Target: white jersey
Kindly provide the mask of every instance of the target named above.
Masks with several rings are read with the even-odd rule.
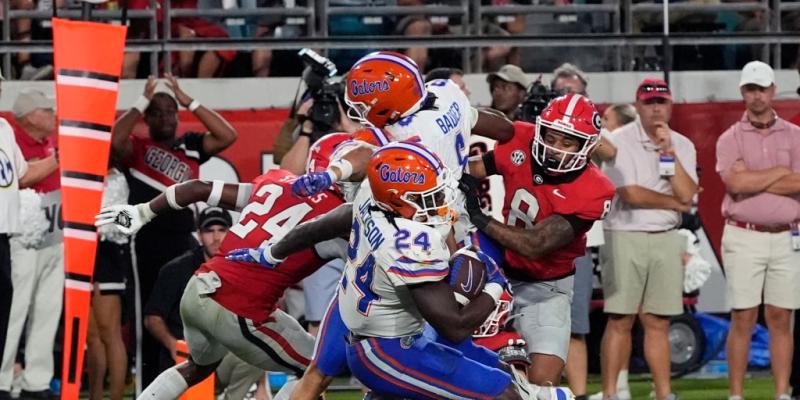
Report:
[[[468,161],[470,137],[470,132],[477,120],[468,99],[455,82],[448,80],[440,79],[431,81],[425,85],[426,90],[436,96],[435,107],[420,111],[384,128],[392,135],[394,140],[402,141],[418,135],[422,144],[437,155],[452,173],[455,179],[460,179]]]
[[[19,179],[26,174],[28,165],[22,154],[20,149],[15,140],[13,129],[5,119],[0,118],[0,234],[10,234],[18,232],[18,222],[20,202],[19,191]]]
[[[407,285],[443,280],[449,274],[449,252],[443,235],[434,228],[408,219],[396,218],[391,222],[382,212],[375,209],[369,185],[366,180],[358,191],[353,206],[353,223],[343,281],[339,288],[339,305],[341,316],[348,329],[358,335],[393,338],[416,334],[423,330],[424,320],[415,305]]]

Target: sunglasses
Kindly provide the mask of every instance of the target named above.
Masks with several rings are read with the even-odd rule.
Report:
[[[654,92],[663,92],[667,93],[671,91],[670,90],[667,86],[657,85],[644,85],[646,86],[641,86],[638,91],[641,92],[647,93]]]

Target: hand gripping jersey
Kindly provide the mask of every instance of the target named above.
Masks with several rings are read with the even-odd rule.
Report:
[[[535,125],[523,122],[515,122],[515,133],[512,140],[504,144],[498,144],[493,152],[495,172],[503,176],[505,191],[503,215],[508,225],[530,229],[538,222],[554,214],[571,215],[590,221],[604,218],[609,210],[615,191],[613,184],[591,162],[585,169],[558,176],[547,176],[541,166],[531,158],[531,148],[535,133]],[[505,269],[510,276],[524,280],[551,280],[571,275],[574,271],[574,260],[585,254],[586,241],[584,232],[579,232],[574,240],[562,248],[538,260],[532,260],[508,250],[504,251]]]
[[[455,179],[459,179],[467,164],[469,153],[469,144],[470,132],[476,121],[469,100],[455,83],[449,80],[440,79],[429,82],[425,86],[429,96],[434,95],[436,99],[433,107],[423,109],[391,125],[387,125],[384,129],[392,135],[392,139],[398,141],[408,140],[416,136],[426,147],[438,156],[454,175]]]
[[[322,266],[326,261],[339,255],[344,256],[345,240],[339,239],[319,243],[313,247],[291,255],[278,268],[268,269],[256,264],[226,260],[224,256],[231,250],[238,248],[256,248],[266,241],[271,242],[277,241],[297,225],[327,213],[343,203],[331,190],[306,198],[299,198],[291,193],[291,184],[297,176],[282,170],[271,170],[253,180],[253,187],[247,206],[243,209],[239,220],[227,233],[217,254],[199,268],[197,273],[214,271],[219,277],[222,285],[211,295],[213,299],[226,308],[240,316],[257,321],[265,321],[273,311],[276,303],[287,288],[299,282]]]
[[[388,219],[384,213],[378,210],[372,199],[369,184],[366,180],[356,195],[353,207],[353,224],[347,254],[348,258],[338,296],[341,316],[346,326],[357,335],[391,338],[400,337],[418,333],[423,330],[424,320],[415,306],[407,285],[443,280],[449,272],[449,252],[443,236],[436,229],[418,222],[400,218]]]

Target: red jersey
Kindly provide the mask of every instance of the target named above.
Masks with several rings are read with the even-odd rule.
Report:
[[[217,254],[199,268],[196,273],[214,271],[222,281],[222,285],[212,294],[212,298],[227,309],[241,316],[258,322],[266,320],[287,288],[298,283],[319,268],[326,262],[311,248],[292,254],[275,269],[269,269],[256,264],[231,261],[223,258],[229,251],[239,248],[256,248],[266,241],[276,241],[300,223],[314,219],[334,209],[344,202],[332,192],[328,191],[306,198],[295,197],[291,191],[291,184],[297,177],[286,170],[271,170],[253,180],[252,193],[246,207],[242,210],[240,219],[227,233]],[[341,240],[343,250],[345,241]]]
[[[188,132],[176,139],[172,146],[166,146],[147,137],[131,136],[133,151],[131,157],[124,161],[126,176],[130,189],[129,204],[137,204],[149,201],[165,191],[167,187],[193,179],[199,178],[200,165],[212,157],[203,150],[203,133]],[[195,230],[194,216],[190,208],[157,216],[144,228],[148,232],[188,233]]]
[[[500,174],[503,178],[505,190],[503,213],[507,225],[531,229],[536,223],[555,214],[572,215],[584,220],[591,221],[602,219],[609,210],[615,191],[614,185],[591,163],[582,170],[558,176],[546,175],[544,169],[531,156],[532,143],[535,135],[535,125],[524,122],[515,122],[515,133],[513,139],[505,144],[498,143],[493,152],[494,166],[487,164],[487,172]],[[567,245],[540,259],[532,260],[507,249],[504,255],[505,264],[504,268],[510,276],[520,279],[537,281],[557,279],[574,274],[574,260],[585,254],[586,243],[585,232],[581,232]]]
[[[35,139],[24,131],[21,127],[17,126],[14,129],[16,141],[26,160],[31,161],[41,160],[50,157],[55,151],[54,139],[50,135],[40,141]],[[42,194],[52,192],[60,189],[60,175],[58,171],[55,171],[42,180],[30,187],[37,192]]]

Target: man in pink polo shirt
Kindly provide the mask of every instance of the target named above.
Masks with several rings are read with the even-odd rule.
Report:
[[[740,88],[747,110],[717,141],[717,168],[728,191],[722,203],[722,213],[726,221],[722,239],[722,257],[727,279],[728,301],[731,307],[731,328],[727,343],[729,364],[730,400],[741,400],[752,331],[758,316],[758,306],[763,302],[765,306],[765,319],[769,330],[771,366],[775,383],[775,399],[788,400],[788,385],[793,347],[790,324],[792,310],[800,308],[800,236],[797,223],[800,215],[800,128],[779,117],[772,108],[772,99],[775,94],[774,73],[770,66],[760,61],[754,61],[747,64],[741,72]]]
[[[12,280],[14,289],[6,343],[0,368],[0,392],[8,392],[11,387],[15,358],[20,340],[27,320],[27,337],[25,351],[25,369],[22,376],[22,399],[43,398],[50,395],[49,389],[54,370],[53,348],[62,308],[62,296],[64,281],[63,256],[63,238],[60,219],[60,174],[55,170],[30,188],[41,194],[41,208],[49,223],[42,244],[34,248],[28,248],[18,241],[11,240]],[[15,138],[25,159],[29,162],[53,158],[55,153],[53,139],[56,123],[53,100],[37,90],[24,89],[19,94],[12,107],[13,113],[19,129],[15,129]]]

